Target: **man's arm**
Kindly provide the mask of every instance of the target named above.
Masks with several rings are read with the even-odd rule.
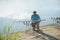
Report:
[[[41,20],[40,16],[38,14],[38,20]]]
[[[31,17],[31,20],[33,20],[33,14]]]

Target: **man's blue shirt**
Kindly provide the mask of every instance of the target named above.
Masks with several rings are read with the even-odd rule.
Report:
[[[34,13],[31,17],[31,20],[40,20],[40,16],[37,14],[34,15]]]

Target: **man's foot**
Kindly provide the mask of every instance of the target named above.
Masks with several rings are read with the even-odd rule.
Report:
[[[37,30],[32,30],[35,31]]]
[[[39,32],[41,30],[36,30],[36,32]]]
[[[36,32],[41,33],[43,31],[39,30],[36,30]]]

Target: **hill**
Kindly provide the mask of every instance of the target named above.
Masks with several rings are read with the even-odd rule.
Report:
[[[58,25],[58,28],[56,24],[51,24],[41,27],[40,28],[40,32],[34,32],[30,29],[24,31],[22,36],[21,37],[22,40],[60,40],[60,31],[59,33],[60,29],[60,25]]]

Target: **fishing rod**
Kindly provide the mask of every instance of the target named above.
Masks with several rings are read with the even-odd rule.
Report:
[[[46,19],[42,19],[44,20],[29,20],[17,21],[15,22],[22,22],[23,24],[28,26],[31,25],[32,22],[39,22],[46,21]]]

